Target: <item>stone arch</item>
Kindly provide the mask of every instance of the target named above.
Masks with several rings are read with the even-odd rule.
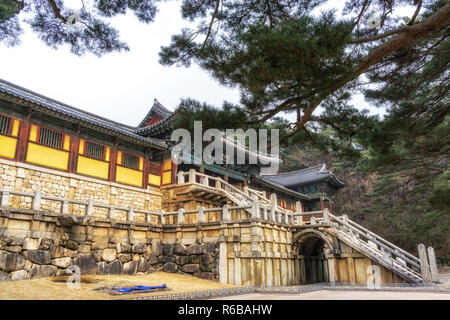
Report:
[[[313,228],[309,228],[300,231],[293,236],[292,240],[293,248],[297,258],[298,267],[299,272],[298,276],[301,284],[307,284],[330,281],[329,262],[329,254],[336,254],[338,251],[332,240],[324,233]]]

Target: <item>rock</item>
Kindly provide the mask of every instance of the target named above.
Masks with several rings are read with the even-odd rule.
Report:
[[[25,251],[21,254],[27,259],[36,264],[44,265],[52,263],[51,262],[51,255],[49,251],[40,250],[37,250],[33,251]]]
[[[162,254],[162,245],[159,243],[153,243],[152,246],[152,254],[154,254],[158,256]]]
[[[25,260],[23,256],[17,253],[12,253],[2,252],[4,253],[0,253],[0,271],[4,271],[9,272],[16,271],[22,269],[25,265]]]
[[[135,274],[137,270],[138,261],[131,261],[124,264],[123,265],[123,273],[126,274]]]
[[[193,245],[188,246],[186,250],[186,254],[189,255],[199,255],[203,253],[203,249],[201,245],[195,244],[191,244]]]
[[[177,272],[177,265],[175,263],[171,262],[168,262],[163,265],[163,270],[164,272],[175,273]]]
[[[104,241],[94,241],[91,245],[91,250],[102,249],[107,248],[108,246],[108,241],[102,240]]]
[[[162,261],[163,263],[172,262],[176,262],[176,260],[175,256],[163,256],[163,260]]]
[[[181,269],[182,269],[183,272],[190,273],[194,273],[199,271],[200,269],[198,264],[185,264],[187,265],[183,265]]]
[[[117,246],[117,252],[120,253],[131,253],[131,249],[132,249],[131,245],[127,243],[118,243]]]
[[[178,255],[182,255],[182,256],[186,255],[186,251],[185,247],[181,244],[176,244],[175,246],[174,244],[173,250],[173,254]]]
[[[78,251],[67,249],[68,248],[63,248],[63,256],[66,257],[72,257],[72,258],[76,257],[78,253],[76,252]]]
[[[23,270],[20,270],[12,272],[10,276],[12,281],[21,280],[23,280],[27,278],[27,271]]]
[[[56,276],[62,276],[71,275],[73,274],[70,270],[66,269],[58,269],[56,273]]]
[[[186,256],[178,256],[177,255],[176,260],[177,265],[184,265],[188,263],[189,262],[189,258]]]
[[[97,274],[104,275],[102,274],[107,274],[108,269],[108,265],[107,263],[102,261],[97,264]]]
[[[200,262],[200,256],[198,255],[192,255],[188,257],[188,262],[191,264],[199,264]]]
[[[131,261],[131,254],[127,254],[121,253],[117,255],[117,258],[123,263],[125,263]]]
[[[160,261],[158,261],[158,256],[157,256],[153,254],[151,254],[148,260],[149,264],[152,265],[156,264]]]
[[[90,253],[91,251],[90,245],[79,245],[78,248],[78,252],[81,253]]]
[[[23,250],[38,250],[40,245],[40,239],[29,238],[25,238],[23,244]]]
[[[57,267],[56,266],[46,265],[34,265],[31,269],[29,273],[29,278],[49,277],[54,276],[55,276],[57,271]]]
[[[164,256],[168,256],[173,255],[173,245],[169,244],[164,244],[162,247],[162,253]]]
[[[95,260],[92,255],[93,254],[80,254],[76,259],[75,257],[74,262],[73,264],[78,266],[80,268],[80,272],[83,274],[95,274],[97,271],[97,264]]]
[[[135,253],[145,253],[147,251],[146,247],[144,243],[138,243],[132,246],[132,252]]]
[[[211,254],[215,253],[216,248],[218,248],[217,244],[215,243],[213,243],[209,242],[205,244],[203,249],[205,254]]]
[[[118,274],[122,273],[122,264],[119,260],[115,260],[107,265],[107,274]]]
[[[51,258],[60,258],[62,257],[64,252],[64,248],[58,245],[54,244],[52,244],[49,249],[50,255],[51,253]]]
[[[52,259],[51,261],[51,264],[64,269],[70,266],[72,262],[72,258],[68,257],[65,257],[63,258]]]
[[[140,258],[137,265],[137,272],[146,272],[150,266],[150,265],[144,258]]]
[[[33,263],[31,261],[27,260],[25,260],[25,264],[24,269],[28,272],[30,271],[33,265]]]
[[[95,250],[93,250],[92,253],[93,256],[96,261],[96,262],[100,262],[102,258],[102,254],[101,250],[97,249]]]
[[[9,281],[11,280],[9,274],[5,272],[1,271],[0,272],[0,282],[3,281]]]
[[[73,250],[77,250],[78,248],[78,244],[77,242],[72,240],[68,240],[65,246],[67,248]]]
[[[9,246],[23,246],[24,240],[26,238],[22,237],[13,237],[10,243],[9,242]]]
[[[39,247],[40,250],[49,250],[50,246],[53,244],[53,240],[48,238],[43,238],[45,239],[42,239],[40,244]]]
[[[103,250],[102,255],[102,259],[107,262],[111,262],[115,260],[116,258],[116,249],[111,248],[107,248]]]
[[[20,246],[6,246],[4,250],[9,252],[16,253],[20,253],[22,251],[22,247]]]

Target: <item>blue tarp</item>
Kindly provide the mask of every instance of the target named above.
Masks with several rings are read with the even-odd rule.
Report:
[[[166,284],[164,284],[160,286],[135,286],[131,288],[113,289],[115,291],[123,293],[134,291],[146,290],[150,290],[166,288]]]

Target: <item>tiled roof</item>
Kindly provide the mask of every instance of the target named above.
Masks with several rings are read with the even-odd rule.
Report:
[[[299,186],[306,185],[311,183],[315,183],[328,180],[333,184],[339,187],[344,187],[346,183],[336,178],[332,172],[327,170],[325,164],[322,164],[317,166],[295,171],[285,173],[281,173],[276,175],[264,175],[263,178],[267,179],[274,182],[286,187]]]
[[[163,119],[161,121],[165,120],[169,118],[173,115],[173,112],[169,110],[165,107],[156,99],[154,99],[154,103],[150,110],[145,117],[138,126],[138,128],[144,128],[155,113]]]
[[[299,192],[291,190],[284,186],[278,183],[268,179],[263,176],[259,176],[255,175],[253,178],[255,181],[263,185],[268,186],[272,188],[277,189],[282,192],[289,194],[293,197],[308,200],[313,199],[309,196]]]
[[[123,137],[131,139],[139,143],[152,146],[161,149],[166,149],[167,145],[163,140],[144,137],[136,133],[138,128],[119,123],[57,101],[11,83],[4,80],[0,79],[0,95],[13,96],[23,101],[26,101],[32,104],[32,108],[35,108],[45,113],[56,114],[65,118],[76,120],[87,126],[104,131],[106,130],[112,134],[117,134]]]

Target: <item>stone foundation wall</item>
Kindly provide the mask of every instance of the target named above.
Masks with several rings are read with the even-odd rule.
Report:
[[[0,281],[31,279],[40,277],[59,276],[73,274],[68,268],[73,265],[79,266],[81,274],[141,274],[159,271],[184,273],[211,280],[218,280],[218,243],[213,241],[194,243],[174,244],[159,237],[163,234],[163,226],[125,223],[97,219],[84,223],[74,215],[64,216],[51,212],[39,212],[23,209],[6,210],[0,208]]]
[[[95,203],[125,207],[131,206],[136,209],[157,212],[163,208],[161,204],[162,200],[161,191],[157,188],[149,187],[148,190],[102,180],[45,168],[33,165],[21,163],[0,159],[0,189],[28,192],[40,191],[44,195],[52,196],[74,200],[80,200],[85,201],[91,197]],[[16,208],[30,208],[31,204],[31,198],[19,196],[15,196],[10,199],[9,205]],[[60,211],[60,204],[49,200],[42,200],[42,209],[58,212]],[[69,212],[78,215],[84,215],[85,206],[72,204],[69,207]],[[94,215],[106,218],[108,213],[106,209],[99,208],[95,208]],[[118,218],[126,218],[126,212],[117,211]]]

